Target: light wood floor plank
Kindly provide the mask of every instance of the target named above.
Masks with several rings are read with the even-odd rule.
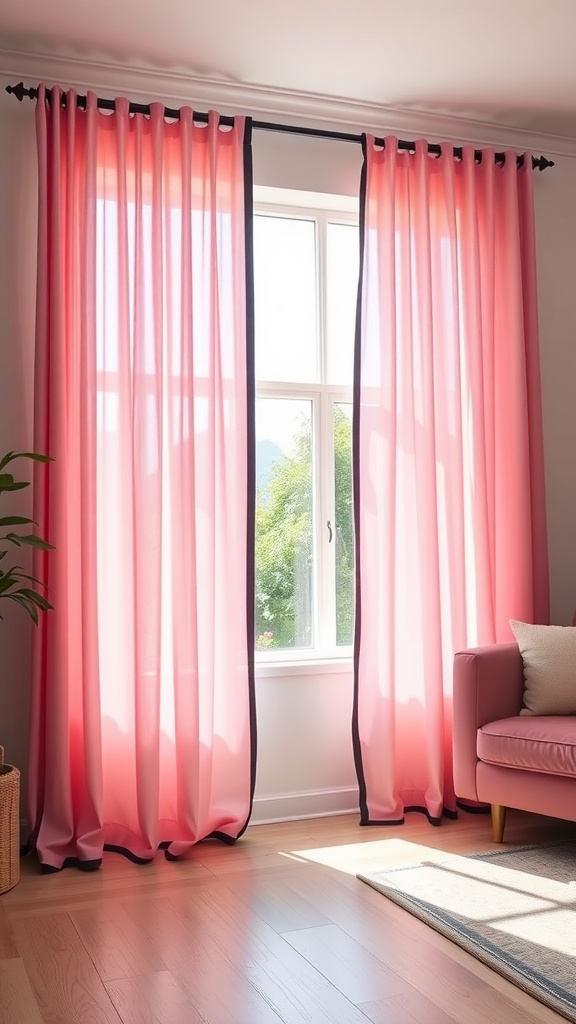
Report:
[[[218,948],[209,938],[198,937],[194,956],[189,949],[174,950],[169,958],[171,972],[186,993],[202,1020],[215,1024],[277,1024],[285,1019],[276,1012],[274,1003],[246,975],[232,966],[227,959],[222,957]]]
[[[14,930],[17,944],[36,998],[39,1010],[44,1024],[120,1024],[120,1019],[68,915],[63,913],[59,915],[43,916],[35,920],[28,918],[14,922]]]
[[[0,1018],[3,1024],[43,1024],[34,993],[30,985],[23,962],[20,958],[0,960]]]
[[[208,889],[177,901],[172,897],[168,905],[179,917],[191,933],[210,938],[234,967],[238,968],[263,963],[286,952],[287,945],[284,939],[226,886]]]
[[[131,977],[108,983],[106,988],[124,1024],[204,1024],[204,1020],[195,1009],[182,988],[168,971],[164,971],[138,977]]]
[[[62,906],[80,909],[92,906],[100,906],[107,901],[116,902],[126,897],[140,897],[144,899],[161,898],[173,891],[179,891],[184,883],[190,887],[214,883],[216,875],[201,864],[195,864],[168,862],[160,855],[158,864],[136,865],[120,855],[105,852],[102,869],[93,873],[86,873],[70,868],[58,873],[40,874],[37,865],[31,857],[24,859],[20,884],[2,896],[4,910],[9,920],[14,916],[35,915],[45,912],[49,914],[58,912]]]
[[[146,906],[140,901],[126,903],[125,907],[148,940],[160,954],[168,969],[203,1021],[214,1024],[278,1024],[280,1019],[269,1002],[231,962],[228,948],[220,946],[212,935],[199,931],[185,914],[180,914],[177,907],[158,901]],[[245,952],[238,960],[253,962]],[[189,900],[185,890],[182,895],[182,902]],[[284,942],[282,948],[289,948]]]
[[[160,955],[138,927],[132,918],[122,906],[115,903],[104,907],[94,908],[71,912],[70,916],[101,978],[106,982],[138,975],[154,975],[165,970],[165,965]]]
[[[282,878],[272,880],[259,878],[240,881],[233,888],[238,897],[271,927],[280,933],[302,928],[311,928],[331,923],[330,919],[288,885],[284,875]]]
[[[406,987],[406,982],[380,959],[367,950],[335,924],[284,933],[284,937],[296,950],[353,1003],[367,1002],[402,994]]]
[[[140,867],[115,854],[105,853],[102,870],[90,875],[73,869],[44,877],[31,857],[23,859],[20,884],[0,898],[0,954],[1,1024],[149,1024],[278,1024],[497,1024],[562,1024],[563,1018],[524,993],[461,949],[356,878],[358,870],[494,849],[488,816],[466,815],[433,829],[421,815],[409,814],[404,827],[359,827],[356,815],[250,827],[236,846],[202,842],[179,862],[168,862],[161,854],[150,864]],[[510,811],[505,835],[509,845],[576,837],[576,825]],[[9,1004],[12,1019],[2,1013]]]
[[[294,950],[290,949],[283,957],[269,961],[265,964],[247,969],[245,973],[251,982],[275,1009],[278,1015],[285,1024],[356,1024],[366,1024],[366,1016],[351,1002],[326,978]]]
[[[5,959],[12,959],[18,956],[12,925],[4,908],[0,903],[0,960]]]
[[[385,999],[359,1004],[359,1007],[372,1024],[462,1024],[461,1018],[449,1016],[431,1001],[414,990],[410,992],[393,996]]]

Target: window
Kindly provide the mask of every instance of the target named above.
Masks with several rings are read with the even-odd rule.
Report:
[[[254,220],[255,326],[257,394],[256,407],[256,618],[255,645],[259,660],[336,657],[351,653],[354,617],[354,562],[351,452],[353,355],[358,269],[358,230],[355,218],[340,212],[258,206]]]

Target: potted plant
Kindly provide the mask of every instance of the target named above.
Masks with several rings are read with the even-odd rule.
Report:
[[[38,610],[44,611],[52,608],[51,604],[37,588],[45,585],[27,572],[19,565],[6,566],[3,561],[10,549],[6,544],[18,547],[25,545],[47,550],[54,546],[34,533],[16,533],[9,529],[0,539],[0,599],[5,598],[20,604],[27,612],[35,624],[38,625]],[[24,458],[45,463],[53,460],[48,456],[32,452],[18,452],[10,451],[0,459],[0,492],[13,492],[28,487],[30,482],[16,480],[11,472],[6,472],[6,467],[16,459]],[[36,525],[32,519],[17,515],[8,515],[0,518],[0,528],[4,529],[16,526]]]
[[[5,560],[11,550],[25,545],[46,550],[54,546],[33,532],[14,532],[13,527],[19,528],[36,524],[29,517],[12,514],[0,517],[0,599],[11,600],[24,608],[34,623],[38,624],[40,611],[45,611],[53,607],[38,588],[43,588],[44,584],[26,571],[23,566],[16,564],[7,565]],[[0,894],[16,885],[19,878],[19,817],[20,773],[15,766],[4,764],[3,749],[0,745]],[[6,469],[14,460],[24,458],[44,463],[51,461],[50,457],[36,453],[10,451],[0,459],[0,493],[17,491],[29,486],[29,482],[15,479],[12,473]]]

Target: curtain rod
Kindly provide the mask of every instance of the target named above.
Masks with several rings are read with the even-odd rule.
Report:
[[[253,129],[258,130],[292,134],[362,144],[363,135],[278,123],[252,120]],[[21,82],[16,86],[7,85],[5,90],[21,101],[25,98],[34,99],[38,97],[38,89],[34,87],[27,87]],[[532,156],[532,169],[542,170],[554,166],[554,162],[543,156],[538,157]],[[129,107],[130,113],[150,114],[150,104],[130,102]],[[115,100],[97,98],[98,109],[115,110]],[[415,145],[414,141],[398,140],[398,147],[403,150],[414,151]],[[180,110],[165,107],[164,116],[171,119],[179,120]],[[433,155],[440,156],[442,152],[441,144],[428,143],[428,152]],[[208,113],[194,111],[194,120],[200,123],[208,123]],[[234,117],[220,114],[220,123],[231,126],[234,122]],[[82,109],[86,109],[86,96],[77,94],[77,105]],[[505,163],[505,153],[496,152],[493,157],[496,163],[501,164]],[[462,147],[453,146],[453,155],[455,159],[462,159]],[[474,154],[476,162],[482,162],[482,150],[475,150]],[[517,167],[523,166],[525,158],[521,155],[517,155]],[[384,139],[376,138],[374,143],[384,147]],[[65,103],[65,92],[61,100]]]

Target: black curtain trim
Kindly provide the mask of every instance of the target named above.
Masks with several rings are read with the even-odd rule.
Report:
[[[360,247],[359,270],[355,328],[353,382],[352,451],[353,479],[353,506],[355,527],[359,522],[361,502],[360,474],[359,469],[360,435],[361,358],[362,320],[363,262],[365,242],[365,222],[367,183],[367,138],[364,134],[362,144],[363,158],[359,196],[359,231]],[[360,555],[360,531],[355,528],[355,592],[356,598],[353,667],[354,677],[352,727],[353,753],[359,788],[360,825],[397,825],[405,823],[403,817],[392,821],[374,820],[370,818],[359,730],[359,665],[362,621]],[[432,825],[440,824],[441,819],[432,817],[424,806],[406,806],[403,813],[414,811],[424,813]],[[443,807],[442,815],[446,817],[457,818],[457,812]]]
[[[362,824],[369,824],[366,783],[363,766],[359,729],[359,664],[361,629],[361,590],[359,521],[361,502],[359,464],[360,442],[361,341],[363,278],[363,260],[365,241],[365,216],[367,181],[366,138],[364,134],[362,143],[363,159],[361,174],[359,196],[360,207],[359,214],[359,271],[356,312],[353,375],[352,452],[354,534],[355,558],[355,623],[353,660],[354,666],[352,730],[353,753],[359,788],[359,805]]]
[[[252,129],[258,130],[355,143],[365,146],[365,135],[280,123],[252,120]],[[38,95],[38,87],[27,87],[21,82],[14,86],[6,85],[6,91],[14,96],[20,101],[25,98],[36,99]],[[538,157],[532,156],[532,169],[543,170],[554,165],[554,161],[542,156]],[[130,102],[129,109],[131,113],[150,114],[150,104]],[[115,110],[115,100],[97,98],[98,109]],[[179,109],[164,107],[164,117],[174,120],[179,119],[180,113]],[[415,141],[398,140],[399,149],[413,152],[415,148]],[[442,145],[435,143],[428,143],[428,151],[431,155],[438,156],[442,155]],[[199,123],[208,123],[208,113],[194,111],[194,119]],[[494,152],[494,161],[499,165],[504,165],[507,155],[502,152]],[[461,161],[463,151],[462,146],[452,146],[453,158]],[[226,115],[220,115],[220,124],[233,126],[234,118]],[[87,96],[77,94],[77,106],[82,109],[86,108]],[[483,150],[475,150],[475,162],[482,163]],[[384,147],[386,141],[382,138],[375,138],[375,146]],[[517,166],[521,167],[524,162],[524,155],[516,155]],[[66,92],[62,93],[62,105],[66,104]]]
[[[458,816],[457,812],[445,807],[442,810],[442,814],[438,817],[432,816],[425,806],[411,805],[404,808],[404,814],[416,812],[424,814],[432,826],[440,826],[442,822],[442,818],[446,818],[452,820],[456,820]],[[398,819],[390,820],[371,819],[361,820],[360,823],[363,826],[397,826],[405,824],[405,818],[403,817]]]
[[[41,874],[53,874],[58,873],[66,868],[75,867],[82,871],[91,872],[98,870],[101,867],[102,861],[101,859],[87,861],[83,861],[76,858],[70,857],[65,860],[60,868],[46,864],[40,864],[40,868]],[[146,863],[146,861],[134,858],[137,863]]]
[[[102,864],[102,858],[90,860],[83,860],[77,857],[67,857],[60,868],[40,862],[40,869],[43,874],[55,873],[70,867],[75,867],[83,871],[94,871],[100,868]],[[154,857],[146,858],[139,857],[127,848],[113,844],[104,844],[103,851],[119,854],[137,865],[145,865],[153,862]],[[236,838],[220,831],[216,831],[191,845],[191,849],[208,840],[215,839],[227,845],[232,845],[236,844]],[[164,841],[158,845],[158,851],[163,851],[166,859],[170,861],[177,861],[183,858],[170,853],[169,848],[173,841]],[[29,841],[20,848],[20,856],[25,856],[31,853],[38,853],[33,842]],[[177,843],[181,840],[173,840]]]
[[[238,836],[242,836],[248,825],[252,813],[256,779],[257,745],[257,719],[256,712],[254,644],[255,640],[255,539],[256,483],[255,450],[256,446],[255,411],[255,325],[253,251],[253,174],[252,151],[252,121],[247,117],[245,126],[244,145],[244,207],[245,229],[246,349],[247,407],[247,523],[246,546],[247,571],[246,590],[246,617],[248,664],[250,737],[251,747],[250,782],[250,804],[247,818]]]

